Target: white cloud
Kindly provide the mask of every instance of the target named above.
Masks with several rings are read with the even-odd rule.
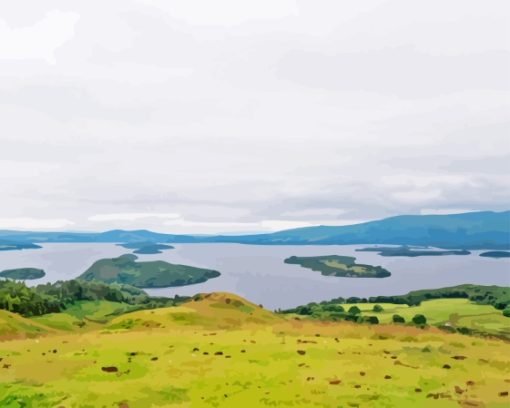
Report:
[[[425,215],[436,215],[453,214],[457,214],[474,211],[473,210],[472,208],[446,208],[440,209],[442,208],[434,209],[427,208],[422,210],[421,209],[420,214]]]
[[[112,213],[108,214],[99,214],[91,216],[87,219],[90,221],[97,222],[122,221],[135,221],[152,218],[157,219],[175,219],[180,217],[180,215],[175,213]]]
[[[37,219],[35,218],[24,217],[14,218],[0,218],[0,228],[3,229],[35,230],[53,230],[64,229],[74,225],[74,222],[67,219],[59,218]]]
[[[167,0],[88,2],[50,1],[25,6],[23,2],[0,2],[0,124],[0,174],[2,218],[73,219],[75,229],[145,228],[183,233],[258,231],[317,224],[349,223],[427,209],[506,209],[510,200],[508,173],[510,90],[510,45],[507,39],[508,0],[433,0],[420,4],[403,0],[367,0],[362,2],[297,0],[242,2],[232,0],[187,2]]]
[[[208,0],[196,0],[192,2],[182,1],[152,0],[140,0],[142,4],[149,5],[164,10],[174,17],[182,19],[191,24],[200,25],[230,26],[240,24],[247,21],[265,19],[275,19],[297,14],[297,5],[295,0],[280,0],[276,1],[270,0],[245,1],[231,0],[217,0],[213,2]]]
[[[32,26],[17,28],[11,27],[4,21],[0,20],[0,59],[43,59],[50,63],[55,64],[55,53],[56,49],[72,39],[74,35],[75,26],[79,19],[79,14],[71,12],[64,12],[57,10],[53,10],[46,13],[44,17]]]

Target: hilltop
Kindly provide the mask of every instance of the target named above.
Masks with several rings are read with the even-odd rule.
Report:
[[[17,322],[7,339],[23,337],[23,331],[28,338],[0,342],[0,406],[77,407],[107,406],[127,408],[151,406],[193,406],[202,407],[276,406],[329,407],[333,406],[396,407],[441,405],[455,407],[505,406],[508,402],[510,360],[506,353],[508,344],[502,341],[446,333],[434,328],[421,329],[409,326],[356,324],[348,322],[329,322],[297,318],[276,314],[228,292],[198,295],[179,306],[104,316],[102,321],[84,327],[70,326],[59,329],[48,325],[56,314],[29,319],[0,310],[0,328],[7,319]],[[99,303],[89,304],[88,313],[98,318],[112,307]],[[76,315],[85,310],[85,304],[80,303],[79,309],[62,313]]]

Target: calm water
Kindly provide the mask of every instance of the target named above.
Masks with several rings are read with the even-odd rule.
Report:
[[[510,286],[510,260],[485,258],[477,256],[481,251],[473,251],[469,256],[406,257],[382,257],[375,253],[354,251],[365,246],[263,246],[232,244],[179,244],[175,249],[152,255],[139,255],[140,260],[162,260],[218,270],[222,275],[205,283],[176,288],[148,289],[148,293],[159,296],[192,295],[200,292],[221,291],[232,292],[271,309],[291,307],[313,301],[319,301],[339,297],[402,294],[414,289],[435,288],[465,283]],[[36,267],[46,270],[45,278],[26,282],[30,285],[51,281],[71,279],[81,274],[97,259],[119,256],[130,251],[113,244],[80,243],[76,244],[42,244],[43,249],[18,251],[0,251],[0,270],[23,267]],[[392,277],[380,279],[326,277],[297,265],[284,264],[283,260],[291,255],[308,256],[333,254],[356,256],[357,262],[383,266],[392,273]]]

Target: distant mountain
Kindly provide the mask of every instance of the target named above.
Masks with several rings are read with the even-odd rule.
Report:
[[[349,226],[315,226],[281,231],[276,233],[232,236],[220,236],[177,235],[157,233],[146,230],[137,230],[133,231],[115,230],[99,233],[43,232],[0,231],[0,240],[20,243],[25,242],[115,242],[119,243],[136,242],[181,243],[237,243],[267,245],[320,245],[343,244],[384,244],[433,246],[444,248],[487,249],[510,249],[510,211],[500,212],[487,211],[446,215],[404,215]]]

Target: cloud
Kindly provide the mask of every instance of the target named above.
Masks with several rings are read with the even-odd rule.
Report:
[[[169,232],[197,233],[264,231],[315,224],[349,223],[404,213],[453,209],[506,209],[510,200],[508,180],[510,87],[507,72],[510,56],[506,20],[508,1],[432,0],[421,5],[402,0],[353,2],[297,0],[246,2],[229,1],[188,3],[169,0],[89,2],[50,1],[25,5],[21,2],[0,2],[0,37],[9,39],[0,45],[2,72],[0,79],[0,177],[2,193],[2,218],[71,219],[75,229],[147,228]]]
[[[0,59],[6,60],[11,59],[15,60],[20,59],[42,59],[51,64],[55,64],[55,50],[73,38],[75,30],[75,26],[79,19],[79,14],[72,12],[64,12],[57,10],[47,11],[44,17],[33,25],[19,28],[11,27],[4,21],[0,20],[0,37],[2,40],[0,43]]]
[[[161,219],[176,219],[180,217],[180,215],[175,213],[111,213],[109,214],[99,214],[88,217],[88,221],[98,222],[121,221],[136,221],[150,218]]]
[[[0,228],[5,229],[33,230],[53,230],[64,229],[69,227],[75,224],[75,223],[67,219],[59,218],[38,219],[34,218],[24,217],[19,217],[17,218],[0,218]]]

